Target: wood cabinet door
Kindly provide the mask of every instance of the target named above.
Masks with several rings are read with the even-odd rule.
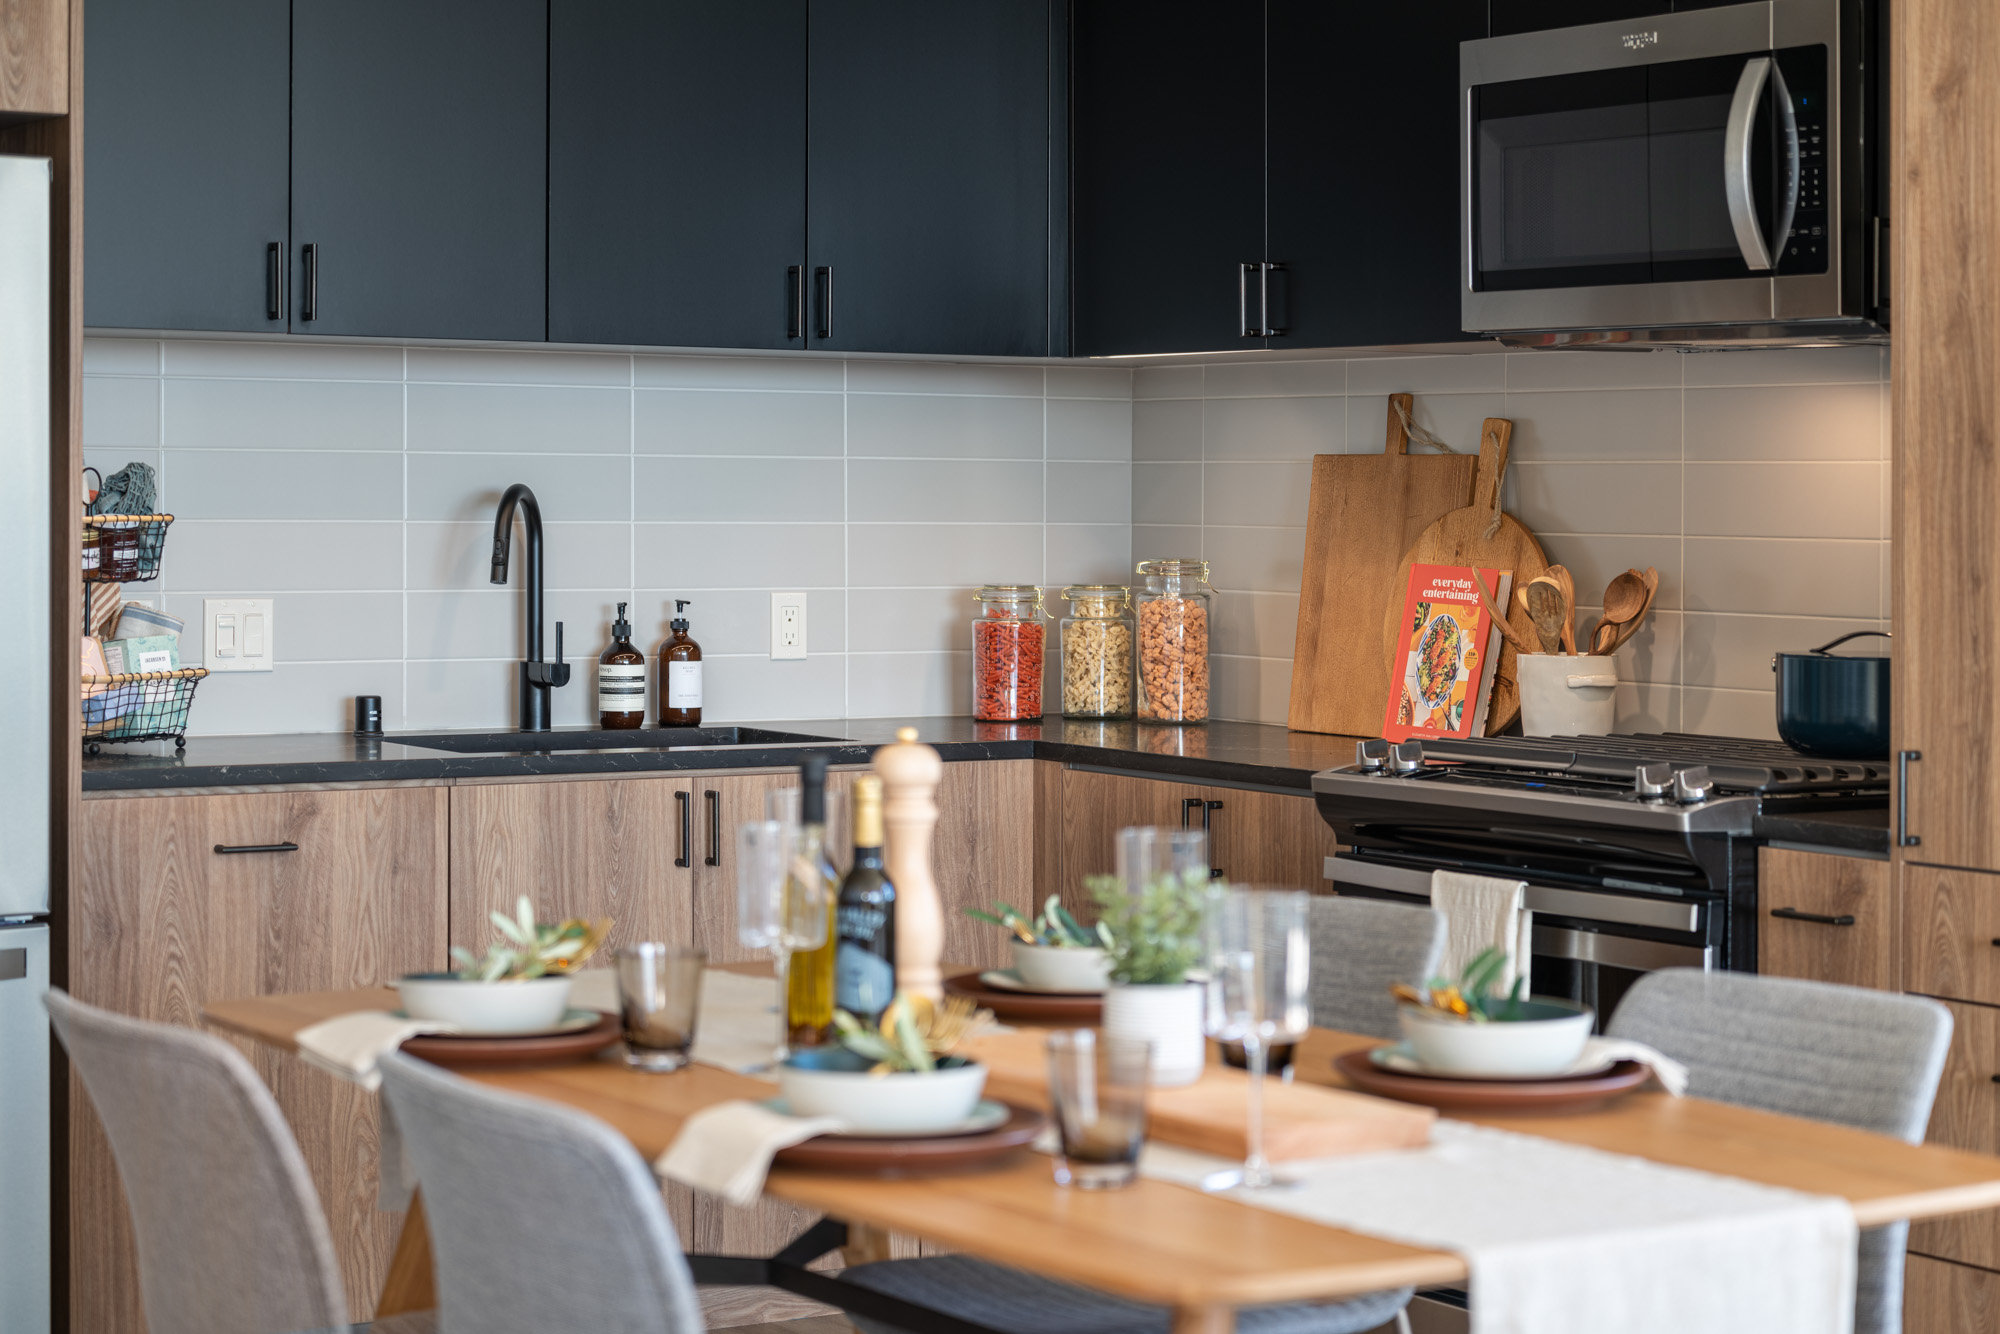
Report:
[[[1760,973],[1887,990],[1896,990],[1895,916],[1892,897],[1892,869],[1889,861],[1819,854],[1767,847],[1759,850],[1758,885],[1758,969]]]
[[[285,302],[279,299],[288,244],[290,7],[267,0],[94,0],[85,10],[87,124],[84,319],[92,327],[248,332],[285,332]],[[277,246],[278,267],[272,276],[270,247]]]
[[[1064,904],[1084,922],[1094,921],[1097,914],[1083,883],[1087,877],[1114,873],[1116,866],[1116,831],[1131,826],[1182,827],[1200,822],[1200,807],[1185,804],[1205,801],[1208,789],[1194,783],[1067,769],[1062,774],[1060,813]]]
[[[965,915],[966,908],[992,909],[995,903],[1008,903],[1032,916],[1036,910],[1035,760],[990,760],[945,764],[938,797],[939,818],[932,850],[932,866],[944,914],[944,962],[994,968],[1007,966],[1011,957],[1002,931]]]
[[[1222,787],[1208,786],[1201,789],[1205,819],[1210,832],[1210,862],[1220,876],[1238,885],[1326,892],[1331,888],[1324,876],[1324,858],[1334,853],[1337,844],[1332,828],[1320,817],[1315,800],[1308,794],[1296,795]]]
[[[1903,1320],[1904,1334],[1967,1334],[2000,1328],[2000,1273],[1911,1253],[1906,1263]]]
[[[1075,0],[1072,22],[1072,249],[1075,353],[1085,355],[1227,350],[1265,346],[1265,340],[1243,334],[1258,312],[1255,280],[1245,281],[1242,267],[1268,258],[1265,228],[1265,31],[1260,7],[1181,0]],[[1324,90],[1327,71],[1312,81]]]
[[[536,341],[546,339],[548,0],[294,0],[291,110],[292,330],[299,333]]]
[[[1946,1001],[1954,1022],[1951,1043],[1927,1134],[1927,1141],[1992,1154],[2000,1151],[2000,1069],[2000,1008]],[[1914,1223],[1910,1239],[1910,1249],[1929,1255],[2000,1269],[2000,1217],[1989,1211]]]
[[[70,918],[70,986],[78,1000],[141,1018],[194,1027],[210,1002],[259,994],[366,986],[446,964],[446,793],[440,787],[88,800],[81,805],[80,862]],[[238,1040],[286,1114],[315,1181],[343,1267],[351,1311],[362,1320],[372,1312],[401,1218],[376,1210],[378,1099],[274,1049]],[[71,1090],[71,1328],[111,1334],[143,1330],[128,1214],[110,1148],[80,1084]],[[216,849],[289,843],[294,851],[233,853]]]
[[[689,779],[696,805],[698,860],[694,869],[693,940],[712,964],[768,959],[768,951],[747,949],[738,939],[736,830],[742,823],[767,819],[766,796],[775,789],[798,787],[800,778],[795,771],[747,774],[695,774]],[[829,791],[836,794],[832,804],[843,819],[829,834],[835,865],[846,864],[844,796],[852,774],[829,774]]]
[[[595,0],[550,8],[549,169],[549,337],[552,341],[755,348],[803,348],[806,180],[807,0]]]
[[[2000,1004],[2000,876],[1906,864],[1903,869],[1903,987],[1914,992],[1993,1005]]]

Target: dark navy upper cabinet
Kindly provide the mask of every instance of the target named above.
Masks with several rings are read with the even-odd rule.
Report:
[[[554,341],[757,348],[804,347],[807,0],[557,0],[550,12],[549,171],[549,338]]]
[[[1495,36],[1537,31],[1663,14],[1676,7],[1670,0],[1491,0],[1490,31]],[[1679,7],[1691,7],[1687,0],[1683,0]],[[1736,0],[1717,0],[1718,3],[1732,3]]]
[[[87,326],[232,332],[283,331],[282,257],[286,243],[290,16],[286,5],[265,0],[92,0],[85,15],[87,125],[84,318]]]
[[[533,341],[546,337],[548,0],[293,0],[291,329],[304,333]]]
[[[1072,183],[1075,351],[1081,355],[1218,350],[1262,346],[1259,299],[1269,274],[1243,267],[1265,261],[1264,18],[1262,2],[1214,4],[1208,0],[1076,0],[1073,16]]]
[[[1051,7],[1043,0],[811,0],[808,121],[809,346],[815,349],[982,355],[1046,355],[1050,350]]]
[[[1485,0],[1429,0],[1424,4],[1331,5],[1322,0],[1269,0],[1269,93],[1268,255],[1281,268],[1271,275],[1273,347],[1317,347],[1424,343],[1463,340],[1460,295],[1459,42],[1483,36],[1487,19]],[[1328,78],[1339,52],[1397,52],[1396,60],[1347,60]]]

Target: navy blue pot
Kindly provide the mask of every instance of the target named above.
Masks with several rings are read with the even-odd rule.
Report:
[[[1891,660],[1888,656],[1834,656],[1828,651],[1851,639],[1874,636],[1890,638],[1886,632],[1854,632],[1806,653],[1782,653],[1775,655],[1777,728],[1780,737],[1794,749],[1810,756],[1833,759],[1888,759],[1890,752]]]

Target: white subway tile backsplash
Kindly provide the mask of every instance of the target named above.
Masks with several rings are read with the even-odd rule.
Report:
[[[160,387],[157,379],[87,376],[83,378],[83,446],[155,449],[161,444]]]
[[[852,649],[856,652],[971,652],[970,623],[978,609],[972,586],[898,589],[854,589],[848,596]],[[1052,609],[1059,604],[1052,596],[1049,604]]]
[[[885,360],[856,360],[848,363],[846,386],[851,393],[894,393],[964,395],[1008,395],[1038,398],[1044,395],[1044,371],[1038,366]]]
[[[1685,357],[1685,382],[1688,386],[1812,384],[1844,382],[1887,382],[1886,348],[1865,345],[1846,347],[1803,349],[1756,349]]]
[[[1023,461],[855,458],[847,462],[847,518],[852,522],[898,522],[1039,523],[1044,519],[1044,463]]]
[[[1211,659],[1212,685],[1211,711],[1218,718],[1282,725],[1286,722],[1293,664],[1290,658],[1277,659],[1218,655]]]
[[[379,382],[169,379],[165,380],[164,443],[168,448],[185,449],[401,451],[404,439],[403,386]]]
[[[1862,383],[1771,387],[1690,389],[1687,393],[1686,438],[1688,459],[1738,460],[1757,459],[1827,460],[1873,460],[1885,457],[1887,384]]]
[[[252,378],[292,381],[321,380],[372,380],[398,382],[404,378],[404,349],[395,346],[338,343],[284,339],[233,342],[169,339],[154,345],[162,349],[163,365],[146,373],[163,373],[169,379],[191,377]],[[99,345],[109,341],[92,339]]]
[[[1203,393],[1204,369],[1199,366],[1174,366],[1138,369],[1134,372],[1133,395],[1135,399],[1200,399]]]
[[[1425,356],[1410,356],[1360,359],[1348,362],[1347,392],[1352,394],[1429,393],[1462,393],[1505,389],[1507,357],[1496,352]]]
[[[1041,583],[1044,558],[1045,529],[1039,524],[881,524],[854,522],[848,525],[848,588],[975,587],[987,583]]]
[[[398,592],[289,592],[274,600],[274,662],[280,666],[307,662],[400,661],[403,657],[403,595]],[[211,589],[203,593],[168,595],[162,609],[188,623],[183,643],[190,646],[183,665],[194,665],[201,652],[198,634],[205,597],[259,597],[267,594],[259,579],[240,586]]]
[[[1775,692],[1755,691],[1686,686],[1681,689],[1682,730],[1690,733],[1776,740],[1776,725]]]
[[[1522,461],[1602,461],[1679,460],[1682,455],[1682,393],[1676,388],[1551,392],[1508,392],[1501,413],[1515,423],[1510,445],[1512,458]]]
[[[1052,459],[1105,460],[1128,462],[1132,458],[1133,422],[1133,404],[1128,397],[1118,399],[1048,399],[1046,406],[1047,456]]]
[[[1131,521],[1141,524],[1184,524],[1199,525],[1202,521],[1202,487],[1203,465],[1199,462],[1135,462],[1131,468]]]
[[[1306,529],[1302,527],[1209,527],[1198,530],[1202,549],[1199,554],[1209,561],[1213,586],[1226,591],[1295,592],[1301,588]],[[1185,550],[1161,551],[1139,547],[1139,535],[1135,528],[1135,558],[1194,554]]]
[[[414,591],[406,593],[408,656],[415,659],[521,658],[524,650],[526,602],[516,574],[508,587],[487,585],[476,590]],[[545,603],[544,656],[555,658],[555,622],[565,623],[565,659],[576,663],[594,658],[607,644],[606,631],[615,614],[615,602],[629,598],[623,591],[550,590]]]
[[[1128,526],[1131,521],[1134,485],[1131,465],[1127,462],[1094,461],[1086,462],[1059,461],[1046,464],[1046,519],[1052,523],[1089,523]]]
[[[1277,460],[1308,460],[1316,454],[1345,452],[1348,399],[1340,397],[1286,397],[1278,398],[1211,398],[1206,401],[1203,428],[1204,450],[1206,459]]]
[[[1039,459],[1044,456],[1044,405],[1040,399],[1020,397],[851,393],[847,400],[847,448],[849,457]]]
[[[635,585],[641,588],[684,587],[784,590],[839,588],[845,583],[841,524],[836,523],[638,524],[635,530]]]
[[[1536,351],[1507,354],[1506,381],[1507,390],[1578,389],[1620,389],[1666,387],[1679,388],[1683,381],[1682,356],[1672,352],[1637,354],[1586,348]]]
[[[1615,695],[1614,731],[1625,733],[1654,733],[1682,731],[1681,714],[1682,687],[1678,685],[1621,682]]]
[[[1434,393],[1416,395],[1412,411],[1413,423],[1434,433],[1456,453],[1477,454],[1485,417],[1506,416],[1507,398],[1500,393]],[[1381,453],[1385,449],[1390,411],[1388,393],[1351,396],[1348,400],[1348,453]]]
[[[411,522],[402,526],[407,558],[406,587],[416,591],[489,588],[494,527],[491,514],[482,521],[456,522]],[[549,588],[582,589],[629,586],[632,574],[632,527],[627,523],[587,523],[545,522],[545,577]],[[510,548],[510,583],[520,585],[525,551],[522,523],[517,519]]]
[[[1062,366],[1043,367],[1045,378],[1045,392],[1050,399],[1114,399],[1128,401],[1133,397],[1133,371],[1115,367]]]
[[[770,522],[823,520],[840,517],[844,478],[841,459],[724,458],[643,456],[635,460],[635,517],[641,521]]]
[[[411,383],[407,388],[408,449],[415,452],[578,454],[627,454],[631,452],[631,393],[625,389],[548,385]]]
[[[633,357],[633,384],[642,387],[671,388],[709,388],[751,391],[808,391],[841,392],[845,386],[845,364],[841,359],[822,356],[760,357],[689,356],[641,355]]]
[[[1309,360],[1293,362],[1230,363],[1208,367],[1204,370],[1203,391],[1205,398],[1340,395],[1347,393],[1349,362],[1342,360]]]
[[[843,453],[845,433],[844,397],[838,393],[761,391],[757,390],[640,390],[632,396],[634,448],[640,455],[815,456],[839,457]]]
[[[934,652],[885,654],[857,653],[848,655],[847,714],[852,717],[914,717],[971,713],[972,701],[972,654]]]
[[[1310,462],[1284,463],[1226,461],[1204,464],[1204,522],[1216,525],[1304,526],[1307,516],[1312,468]]]
[[[1299,594],[1288,593],[1230,592],[1218,594],[1214,599],[1211,644],[1213,652],[1237,656],[1291,659],[1295,647]]]
[[[171,528],[163,556],[163,582],[168,589],[218,595],[225,590],[251,590],[251,596],[302,590],[400,590],[404,585],[403,525],[397,522],[349,522],[302,525],[282,522],[210,522],[182,516]]]
[[[1880,616],[1884,604],[1878,543],[1867,541],[1689,538],[1684,539],[1684,607],[1688,610],[1868,619]]]
[[[153,339],[93,338],[84,339],[82,370],[85,375],[132,375],[155,376],[160,374],[161,342]]]
[[[1686,468],[1686,531],[1689,535],[1728,536],[1882,538],[1882,464],[1870,461],[1850,463],[1689,463]]]
[[[215,674],[203,680],[189,715],[191,733],[206,735],[253,733],[350,732],[353,725],[353,696],[375,694],[384,698],[386,728],[400,726],[396,707],[403,699],[404,664],[400,660],[377,662],[278,663],[271,672]],[[491,722],[492,711],[474,722]]]
[[[709,590],[674,587],[636,590],[630,614],[636,643],[651,655],[669,638],[675,600],[687,599],[691,635],[702,647],[705,658],[720,655],[770,655],[770,598],[772,590],[719,589]],[[807,651],[813,656],[844,652],[847,599],[841,591],[822,589],[807,592]]]
[[[1878,620],[1687,613],[1683,635],[1684,652],[1692,679],[1721,688],[1764,691],[1774,690],[1774,654],[1804,652],[1851,632],[1883,630],[1887,627]],[[1857,642],[1854,651],[1879,652],[1886,650],[1887,640]]]
[[[1601,603],[1603,592],[1613,578],[1629,569],[1657,569],[1660,578],[1655,604],[1657,609],[1678,608],[1681,597],[1681,544],[1679,536],[1652,536],[1541,534],[1539,539],[1549,562],[1567,567],[1577,587],[1579,605],[1595,607]]]
[[[1505,482],[1506,510],[1536,533],[1677,534],[1681,531],[1680,464],[1636,463],[1621,465],[1516,462],[1509,467]]]
[[[413,453],[394,461],[400,469],[407,463],[407,502],[398,497],[399,511],[409,519],[471,521],[485,519],[490,525],[503,493],[514,483],[526,484],[535,494],[544,523],[630,516],[633,461],[627,457],[532,454]]]
[[[842,708],[849,657],[828,656],[798,660],[772,660],[766,656],[711,656],[704,649],[703,722],[749,722],[839,717],[852,711]]]
[[[1133,460],[1200,460],[1203,454],[1204,406],[1199,399],[1137,400],[1133,405],[1133,426],[1132,455]]]
[[[406,374],[410,381],[520,385],[549,385],[630,386],[632,376],[632,358],[623,355],[553,351],[416,347],[407,349]]]
[[[1046,583],[1050,590],[1051,604],[1063,585],[1075,583],[1131,584],[1132,580],[1131,550],[1132,528],[1125,524],[1084,524],[1050,523],[1045,530]]]
[[[162,488],[165,502],[177,516],[190,519],[339,519],[402,518],[403,457],[392,453],[331,453],[327,452],[183,449],[171,451]],[[300,531],[293,540],[310,543],[310,535]]]

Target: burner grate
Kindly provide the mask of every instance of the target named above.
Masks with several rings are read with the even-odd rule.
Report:
[[[1665,733],[1582,737],[1490,738],[1423,742],[1426,760],[1452,762],[1474,768],[1598,778],[1629,782],[1636,765],[1665,762],[1677,770],[1706,765],[1719,791],[1762,794],[1887,791],[1889,780],[1888,762],[1824,760],[1799,754],[1780,742],[1693,734]]]

